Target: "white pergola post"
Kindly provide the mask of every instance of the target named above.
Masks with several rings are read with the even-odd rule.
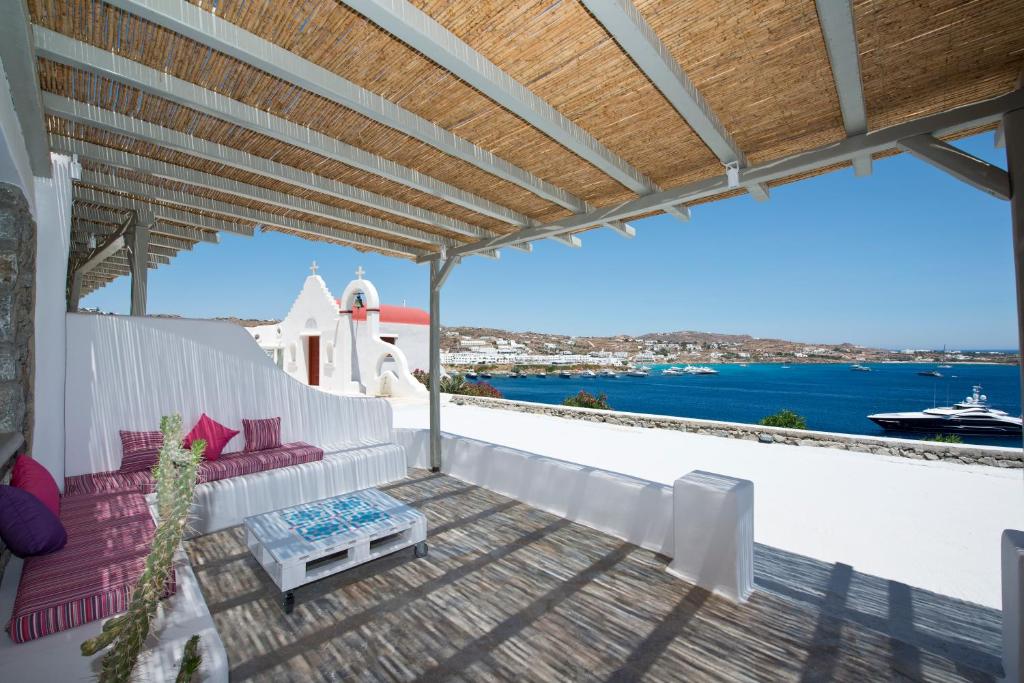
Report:
[[[442,249],[440,257],[430,261],[430,297],[429,301],[430,315],[429,342],[429,426],[430,430],[429,451],[431,471],[438,472],[441,468],[440,398],[441,363],[440,358],[440,291],[452,269],[459,261],[458,257],[447,257]]]
[[[1010,681],[1024,680],[1024,592],[1021,587],[1024,576],[1024,532],[1006,529],[1003,535],[1002,550],[1003,630],[1004,640],[1003,663],[1005,680]],[[1024,108],[1009,111],[1003,115],[1002,126],[1004,133],[1010,189],[1011,215],[1018,317],[1018,341],[1020,349],[1024,349]],[[1020,365],[1022,405],[1024,407],[1024,365]]]
[[[68,312],[77,313],[79,309],[79,305],[81,298],[82,284],[83,276],[81,272],[77,270],[71,276],[70,290],[68,297]]]
[[[129,235],[130,258],[129,263],[131,275],[131,298],[130,315],[135,316],[146,316],[149,230],[149,225],[141,224],[136,220]]]

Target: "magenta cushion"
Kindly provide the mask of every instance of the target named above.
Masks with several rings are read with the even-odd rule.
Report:
[[[122,442],[122,459],[120,468],[121,472],[150,471],[155,465],[159,456],[159,450],[163,444],[163,437],[161,431],[145,431],[141,432],[120,430],[119,434]]]
[[[259,419],[242,419],[245,438],[245,452],[251,452],[271,449],[281,447],[281,417]]]
[[[203,459],[212,461],[218,458],[226,445],[240,431],[231,429],[213,420],[207,414],[203,413],[199,420],[182,442],[185,449],[191,448],[192,442],[201,439],[206,442],[206,448],[203,454]]]
[[[11,485],[32,494],[44,504],[57,518],[60,514],[60,494],[58,486],[49,471],[37,461],[25,455],[19,455],[16,460],[12,472]]]
[[[67,534],[60,520],[46,505],[30,492],[17,487],[4,485],[0,489],[0,538],[13,554],[21,558],[51,553],[63,548],[67,540]]]

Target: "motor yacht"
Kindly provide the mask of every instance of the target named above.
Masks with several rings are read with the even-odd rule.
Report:
[[[917,412],[882,413],[870,415],[867,417],[884,429],[900,431],[922,431],[940,433],[993,434],[1020,435],[1022,431],[1022,417],[1012,417],[1005,412],[989,407],[987,396],[981,394],[981,385],[974,385],[972,394],[953,406],[932,408]]]

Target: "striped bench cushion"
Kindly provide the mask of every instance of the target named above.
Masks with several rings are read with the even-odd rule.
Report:
[[[155,482],[150,471],[112,471],[79,475],[65,478],[65,497],[103,493],[130,492],[136,492],[145,494],[152,493],[155,489]]]
[[[198,481],[204,483],[295,465],[322,460],[324,455],[323,450],[302,442],[286,443],[277,448],[262,451],[229,453],[223,454],[215,461],[204,461],[200,466]]]
[[[136,583],[143,570],[155,530],[144,496],[138,493],[103,493],[66,498],[62,501],[61,520],[67,530],[68,542],[59,552],[25,559],[10,623],[6,627],[14,643],[21,643],[107,617],[126,610]],[[165,595],[174,593],[173,574]]]
[[[262,451],[226,453],[213,462],[205,460],[200,464],[198,482],[203,483],[316,461],[323,460],[323,450],[302,442],[286,443],[277,448]],[[133,492],[148,494],[155,490],[155,484],[151,473],[147,471],[126,472],[122,471],[111,471],[65,477],[64,498],[102,493]]]

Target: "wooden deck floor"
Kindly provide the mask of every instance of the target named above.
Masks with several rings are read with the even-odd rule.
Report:
[[[586,681],[973,680],[991,680],[999,673],[1000,613],[858,573],[844,565],[830,565],[759,546],[756,554],[758,591],[748,603],[737,606],[666,574],[664,557],[453,478],[422,473],[385,489],[422,510],[429,520],[430,555],[420,560],[407,550],[297,590],[295,612],[283,614],[280,593],[246,549],[240,526],[192,540],[186,547],[227,651],[233,681],[447,680]]]

